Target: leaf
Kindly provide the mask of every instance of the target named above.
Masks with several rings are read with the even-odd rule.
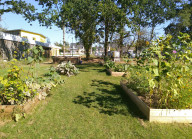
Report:
[[[153,63],[157,66],[158,64],[158,60],[157,59],[153,59]]]
[[[159,76],[159,74],[158,69],[153,69],[153,71],[155,76]]]
[[[32,63],[34,60],[32,57],[28,57],[28,64]]]
[[[19,120],[19,118],[20,120],[22,116],[19,114],[15,114],[15,121],[18,122]]]
[[[177,90],[175,89],[173,89],[174,96],[177,96],[178,94]]]
[[[149,79],[148,82],[149,82],[149,86],[152,88],[156,87],[155,86],[155,81],[154,83],[153,79]]]
[[[39,51],[36,49],[35,49],[32,51],[36,54],[38,54]]]

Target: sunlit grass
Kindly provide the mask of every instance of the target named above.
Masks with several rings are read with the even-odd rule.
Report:
[[[113,77],[106,75],[104,67],[94,64],[88,64],[86,65],[77,65],[80,70],[80,75],[69,77],[63,77],[65,80],[65,84],[58,86],[51,91],[51,96],[44,101],[42,101],[32,113],[27,115],[26,119],[22,119],[17,123],[13,121],[6,124],[0,127],[0,138],[4,137],[5,138],[84,138],[123,138],[121,139],[130,138],[190,138],[192,135],[192,126],[189,124],[165,124],[149,123],[142,115],[137,108],[124,93],[119,84],[122,77]],[[50,65],[48,64],[41,64],[38,71],[40,75],[46,72]],[[27,70],[28,66],[23,69]]]

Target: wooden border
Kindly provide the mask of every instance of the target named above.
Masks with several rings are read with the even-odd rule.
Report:
[[[107,69],[107,72],[112,76],[118,77],[123,76],[124,76],[125,72],[114,72],[109,69]]]
[[[21,110],[25,113],[27,113],[31,111],[40,101],[38,98],[39,97],[38,94],[35,98],[31,99],[28,100],[25,104],[17,105],[0,105],[0,119],[3,118],[1,119],[6,119],[11,117],[13,113],[15,108],[17,108]]]
[[[192,123],[192,109],[158,109],[154,109],[149,107],[140,99],[135,95],[131,89],[128,89],[126,85],[121,81],[120,84],[121,85],[123,89],[126,93],[137,106],[139,109],[149,121],[150,122],[170,123]]]

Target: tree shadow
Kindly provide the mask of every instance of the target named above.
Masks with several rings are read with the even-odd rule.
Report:
[[[75,104],[80,104],[87,107],[88,108],[93,108],[97,109],[100,113],[103,113],[109,115],[113,115],[115,114],[122,115],[126,116],[129,115],[140,118],[145,119],[141,112],[140,112],[136,106],[127,96],[122,89],[120,85],[114,84],[113,83],[101,80],[92,80],[92,82],[91,86],[96,88],[96,91],[92,92],[84,92],[83,95],[80,95],[76,97],[73,101]]]
[[[80,71],[85,72],[89,72],[93,70],[94,71],[103,72],[104,70],[99,64],[95,63],[85,63],[87,64],[76,65],[76,66]]]

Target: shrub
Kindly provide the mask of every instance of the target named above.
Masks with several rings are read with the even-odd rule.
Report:
[[[0,77],[0,104],[8,105],[17,104],[21,104],[25,102],[29,98],[34,97],[35,93],[32,91],[30,89],[27,85],[24,80],[22,80],[20,75],[21,71],[22,70],[18,67],[14,65],[11,66],[13,67],[9,70],[8,71],[7,75],[3,77]]]
[[[117,64],[113,61],[110,60],[106,61],[105,65],[106,69],[109,69],[116,72],[126,72],[127,71],[129,66],[126,64]]]
[[[67,63],[63,62],[56,67],[56,71],[60,74],[63,75],[71,76],[72,75],[77,75],[79,72],[78,68],[76,68],[70,61]]]
[[[110,60],[106,61],[104,66],[108,69],[113,69],[115,66],[115,62],[113,61]]]
[[[149,89],[148,93],[151,99],[155,97],[157,102],[157,106],[155,107],[162,108],[179,108],[177,109],[186,108],[192,108],[192,85],[191,81],[192,77],[191,63],[192,61],[191,50],[192,42],[188,34],[181,34],[177,43],[174,43],[171,36],[162,37],[158,40],[152,43],[150,47],[146,50],[144,56],[137,61],[138,67],[146,69],[144,71],[140,71],[140,74],[146,76],[142,81],[137,79],[142,85],[145,81],[146,86],[139,85],[144,89],[140,89],[145,91],[144,87]]]

